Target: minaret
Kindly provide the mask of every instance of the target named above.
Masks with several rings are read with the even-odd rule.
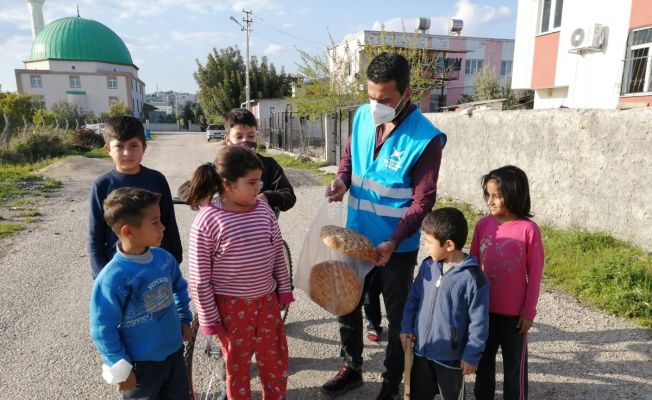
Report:
[[[30,9],[32,24],[32,30],[34,39],[38,34],[44,27],[44,22],[42,8],[45,0],[27,0],[29,11]]]

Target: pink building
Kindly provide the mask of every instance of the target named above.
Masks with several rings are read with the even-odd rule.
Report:
[[[531,89],[535,91],[534,108],[597,108],[608,109],[652,105],[652,0],[630,0],[608,1],[580,0],[571,1],[555,0],[519,0],[517,18],[514,73],[512,83],[513,88]]]
[[[514,47],[514,40],[457,36],[458,30],[455,35],[437,35],[426,33],[384,32],[386,44],[406,48],[416,45],[429,51],[432,62],[442,66],[447,84],[445,88],[434,88],[424,94],[419,103],[422,112],[431,112],[438,111],[440,107],[456,105],[463,94],[471,94],[473,87],[473,79],[476,72],[485,67],[491,68],[498,74],[504,86],[511,79]],[[339,74],[353,79],[360,69],[366,67],[368,61],[364,59],[363,45],[380,45],[383,36],[383,32],[366,30],[350,36],[339,44],[329,49],[331,70],[337,68],[333,60],[346,60],[340,67]]]

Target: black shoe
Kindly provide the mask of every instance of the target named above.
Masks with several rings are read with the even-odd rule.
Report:
[[[324,384],[321,388],[322,393],[332,396],[338,396],[363,385],[362,372],[347,366],[342,366],[336,376]]]
[[[400,400],[399,390],[399,386],[395,384],[390,383],[386,381],[383,381],[381,390],[376,400]]]

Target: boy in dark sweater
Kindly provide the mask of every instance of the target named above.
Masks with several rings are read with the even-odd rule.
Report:
[[[403,314],[400,337],[404,350],[409,351],[414,340],[414,360],[411,371],[411,399],[423,399],[432,400],[438,392],[444,400],[464,398],[464,376],[476,372],[488,335],[488,322],[489,284],[475,257],[462,252],[466,240],[468,228],[464,215],[457,209],[448,207],[435,210],[427,215],[422,224],[425,242],[430,256],[424,260],[409,293]]]
[[[182,246],[175,216],[171,193],[167,180],[162,173],[145,167],[140,164],[147,146],[143,126],[138,119],[130,116],[111,117],[106,123],[104,132],[105,148],[115,164],[114,168],[96,179],[91,189],[88,242],[92,276],[94,280],[99,273],[111,259],[116,251],[116,243],[118,238],[104,219],[103,202],[112,191],[121,187],[134,187],[148,190],[160,194],[161,221],[166,228],[160,247],[170,252],[179,264],[182,262]]]
[[[258,158],[262,161],[264,168],[262,178],[261,176],[262,186],[258,198],[263,201],[267,202],[272,209],[278,214],[279,211],[286,211],[294,206],[296,199],[293,189],[282,168],[273,158],[264,156],[257,153]],[[249,147],[255,151],[257,146],[257,121],[255,117],[249,110],[238,108],[230,111],[227,117],[227,133],[225,139],[226,145],[237,145]],[[186,202],[188,196],[189,180],[178,188],[177,196],[180,201]]]

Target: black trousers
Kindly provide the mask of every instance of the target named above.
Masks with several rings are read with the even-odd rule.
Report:
[[[134,361],[133,366],[136,377],[137,384],[134,389],[121,392],[124,400],[190,400],[190,391],[187,370],[185,366],[183,355],[183,345],[179,350],[175,352],[162,361]]]
[[[442,400],[459,400],[464,399],[464,377],[461,370],[459,361],[455,362],[448,362],[445,364],[450,364],[451,368],[439,364],[424,357],[414,355],[411,372],[410,387],[411,391],[410,396],[410,400],[433,400],[436,394],[440,394]]]
[[[367,322],[367,329],[377,329],[381,327],[382,316],[381,312],[380,297],[382,289],[381,286],[381,279],[380,274],[375,267],[369,274],[366,280],[363,296],[363,306],[365,318]]]
[[[382,375],[384,380],[393,384],[401,384],[404,366],[404,355],[399,336],[403,310],[413,278],[414,269],[417,259],[417,251],[406,253],[394,253],[386,265],[374,268],[367,276],[365,280],[365,288],[372,277],[371,273],[379,273],[382,293],[388,320],[388,339],[384,364],[386,370]],[[340,354],[344,362],[349,366],[356,369],[361,369],[363,362],[362,354],[363,348],[363,324],[361,307],[362,301],[352,313],[338,317],[341,345],[341,350]]]
[[[527,358],[527,334],[521,335],[516,327],[520,317],[514,317],[490,314],[489,319],[489,333],[485,348],[476,375],[474,393],[476,400],[494,400],[495,394],[496,378],[495,380],[496,357],[499,346],[502,352],[504,376],[503,395],[504,400],[526,400],[528,393]]]

